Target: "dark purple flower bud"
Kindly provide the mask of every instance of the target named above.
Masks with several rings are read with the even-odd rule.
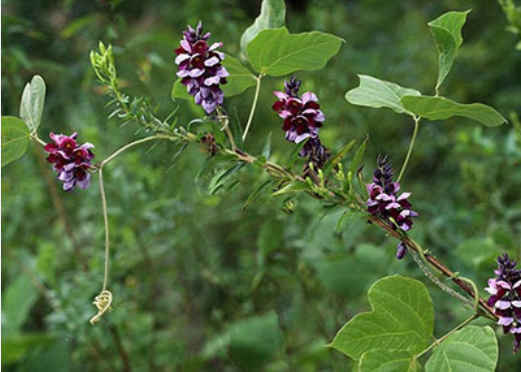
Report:
[[[394,229],[398,226],[402,231],[406,232],[413,228],[413,218],[418,217],[418,213],[411,209],[412,206],[408,199],[412,193],[406,192],[399,194],[400,184],[392,181],[394,172],[391,164],[386,157],[379,156],[377,160],[377,167],[374,172],[373,177],[373,182],[366,185],[369,196],[366,205],[369,213],[384,220]],[[402,258],[406,251],[405,246],[401,242],[398,246],[397,257]]]
[[[396,256],[400,261],[404,257],[407,251],[407,249],[406,245],[402,242],[400,241],[397,246]]]
[[[499,318],[498,325],[502,325],[504,333],[510,333],[514,335],[513,349],[515,354],[519,350],[521,342],[521,271],[516,269],[517,261],[511,261],[507,253],[497,258],[498,270],[495,270],[496,278],[488,279],[488,286],[484,289],[491,295],[487,301],[488,305],[494,307],[494,312]]]
[[[286,139],[291,142],[299,143],[309,138],[306,149],[301,153],[301,156],[307,156],[313,145],[317,146],[319,143],[318,138],[319,128],[322,127],[325,120],[325,116],[321,110],[316,95],[311,92],[306,92],[299,98],[298,91],[300,83],[294,75],[290,80],[285,82],[285,92],[277,91],[273,92],[278,99],[272,107],[284,121],[282,128],[286,133]]]
[[[296,78],[296,75],[292,75],[292,76],[288,82],[287,79],[284,83],[285,87],[285,93],[290,97],[298,97],[298,92],[300,88],[301,82],[301,81]]]
[[[51,132],[50,137],[54,142],[47,143],[43,148],[49,155],[46,160],[53,165],[53,169],[58,172],[58,179],[63,182],[63,189],[67,191],[71,191],[77,186],[83,189],[88,188],[90,184],[91,174],[87,171],[92,167],[91,162],[94,156],[91,150],[95,146],[89,143],[78,146],[76,141],[77,133],[73,133],[70,137],[62,134],[57,135]]]
[[[220,86],[227,83],[228,72],[222,64],[225,54],[217,50],[223,45],[221,42],[210,45],[207,42],[211,34],[209,33],[202,35],[202,24],[200,21],[195,30],[188,25],[188,31],[183,32],[184,37],[180,42],[180,47],[174,51],[177,55],[175,62],[178,66],[179,70],[177,76],[181,78],[181,83],[186,86],[189,94],[193,96],[197,105],[201,105],[208,114],[212,113],[218,105],[222,105],[224,98],[224,94]]]

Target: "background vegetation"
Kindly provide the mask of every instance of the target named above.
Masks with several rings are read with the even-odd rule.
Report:
[[[2,362],[7,371],[207,371],[349,371],[350,361],[342,355],[324,347],[351,316],[368,308],[365,292],[376,279],[396,273],[423,279],[420,271],[407,259],[398,262],[394,257],[395,242],[356,217],[336,227],[343,210],[324,210],[316,200],[294,199],[292,208],[265,192],[246,212],[242,206],[252,189],[265,178],[259,170],[249,166],[231,176],[217,191],[211,180],[219,165],[203,166],[206,155],[193,146],[174,161],[175,150],[163,142],[156,146],[136,148],[111,164],[105,173],[112,236],[111,289],[115,296],[114,311],[94,327],[87,322],[96,310],[91,304],[101,285],[103,265],[103,234],[99,192],[96,187],[67,194],[61,190],[39,147],[3,170],[2,189]],[[463,32],[465,41],[444,89],[458,102],[484,102],[495,107],[512,122],[499,128],[486,128],[460,119],[424,124],[410,165],[403,181],[420,216],[412,236],[457,270],[484,286],[494,267],[494,257],[503,250],[521,259],[521,129],[514,113],[521,112],[521,52],[515,49],[519,38],[507,29],[508,23],[499,3],[491,1],[412,1],[363,0],[355,1],[288,1],[287,25],[292,32],[323,30],[347,39],[340,53],[323,71],[300,74],[305,88],[316,91],[328,120],[321,133],[326,146],[335,149],[352,139],[370,137],[364,168],[368,176],[378,153],[389,154],[395,164],[401,165],[412,131],[412,121],[387,110],[372,110],[348,105],[343,94],[358,83],[356,73],[364,73],[431,93],[437,70],[437,54],[426,23],[446,11],[473,8]],[[124,89],[129,93],[150,95],[166,114],[176,105],[169,98],[176,71],[173,52],[187,23],[194,25],[200,18],[229,54],[238,56],[240,35],[259,12],[260,1],[219,0],[161,1],[9,1],[2,1],[2,115],[17,115],[23,85],[36,73],[45,77],[49,89],[41,132],[80,132],[80,141],[94,142],[99,160],[134,138],[136,127],[121,127],[117,119],[108,119],[104,92],[97,84],[87,56],[100,40],[113,44]],[[286,157],[291,147],[284,141],[279,118],[270,108],[283,79],[265,78],[259,106],[248,141],[251,153],[259,153],[271,131],[274,159]],[[462,321],[466,314],[452,298],[433,289],[439,333]],[[511,339],[500,335],[500,372],[520,369],[521,356],[511,356]],[[245,122],[253,95],[253,91],[227,101],[227,109]],[[202,109],[183,101],[178,113],[181,124],[201,115]]]

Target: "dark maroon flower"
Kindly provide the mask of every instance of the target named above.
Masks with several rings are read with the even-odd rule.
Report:
[[[373,182],[367,185],[367,189],[369,197],[366,203],[368,211],[373,215],[381,218],[387,222],[392,229],[396,229],[396,225],[404,232],[409,231],[413,225],[413,218],[419,215],[411,209],[411,205],[408,199],[412,193],[405,192],[398,195],[400,188],[400,183],[392,181],[394,172],[391,164],[386,157],[379,156],[377,162],[377,167],[374,173]],[[404,243],[400,242],[397,248],[397,258],[402,259],[406,251]]]
[[[73,133],[70,137],[62,134],[57,135],[51,132],[50,137],[54,142],[47,143],[43,148],[49,155],[46,160],[53,165],[53,169],[58,172],[58,179],[63,182],[63,189],[67,191],[73,190],[76,185],[83,189],[89,188],[91,176],[88,170],[92,167],[91,162],[94,156],[91,150],[95,146],[89,143],[78,146],[76,141],[77,133]]]
[[[219,42],[209,46],[207,42],[211,34],[209,33],[202,35],[202,24],[200,21],[195,30],[188,25],[188,31],[183,31],[184,38],[180,42],[180,47],[174,51],[177,55],[175,62],[179,68],[177,75],[181,78],[181,83],[186,86],[189,94],[194,96],[196,105],[201,105],[208,114],[212,113],[218,105],[222,105],[224,98],[224,94],[219,85],[227,83],[226,77],[229,75],[228,71],[221,65],[226,55],[218,50],[223,44]]]
[[[507,253],[497,258],[498,270],[495,270],[496,278],[489,279],[488,286],[485,290],[491,295],[488,300],[488,305],[494,307],[494,313],[499,316],[498,324],[502,326],[504,333],[510,333],[514,335],[513,350],[515,354],[519,350],[521,343],[521,270],[516,269],[517,261],[511,261]]]
[[[318,145],[321,141],[317,141],[318,137],[319,128],[322,127],[325,120],[325,116],[321,110],[316,95],[311,92],[307,92],[299,96],[298,93],[301,83],[294,75],[289,81],[285,81],[285,92],[277,91],[273,92],[278,99],[272,107],[279,115],[284,120],[282,129],[286,132],[286,139],[291,142],[299,143],[309,138],[308,144],[306,144],[308,148],[312,145]],[[309,155],[309,151],[303,150],[300,156],[305,156]]]

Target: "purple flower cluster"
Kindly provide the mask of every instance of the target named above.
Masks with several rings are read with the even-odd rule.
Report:
[[[502,326],[504,333],[510,333],[514,335],[513,351],[517,353],[521,344],[521,270],[516,269],[517,262],[510,259],[507,253],[497,258],[498,269],[494,272],[497,278],[489,279],[488,286],[485,290],[491,295],[488,301],[488,305],[494,307],[494,313],[499,316],[498,324]]]
[[[391,164],[386,157],[379,156],[377,160],[377,167],[374,173],[373,182],[367,185],[367,189],[369,197],[366,203],[369,212],[374,216],[380,217],[384,220],[394,229],[398,226],[402,231],[407,232],[412,228],[413,224],[412,218],[419,215],[411,209],[411,205],[408,199],[412,193],[405,192],[398,195],[400,188],[400,183],[392,181],[394,172]],[[400,242],[397,247],[397,258],[402,259],[406,252],[406,247],[404,243]]]
[[[79,147],[76,141],[77,133],[73,133],[70,137],[62,134],[57,135],[51,132],[50,137],[54,142],[47,143],[43,148],[49,155],[46,160],[53,165],[53,169],[58,172],[58,179],[63,182],[63,189],[67,191],[71,191],[77,186],[83,189],[88,188],[90,184],[91,174],[87,171],[92,167],[91,162],[94,156],[91,150],[95,146],[87,142]]]
[[[224,94],[220,87],[221,84],[226,84],[229,73],[222,64],[226,54],[216,50],[223,45],[220,41],[209,46],[207,42],[211,34],[210,33],[202,34],[202,24],[200,21],[195,29],[188,25],[188,31],[183,32],[184,36],[180,43],[181,46],[174,51],[177,55],[175,62],[179,68],[177,76],[181,78],[181,83],[186,86],[189,94],[194,96],[196,105],[201,105],[208,114],[212,113],[218,105],[222,105],[224,98]]]
[[[313,92],[307,92],[299,96],[298,93],[301,83],[294,75],[290,80],[285,82],[285,92],[275,91],[274,93],[278,100],[274,103],[272,107],[284,121],[282,129],[286,132],[286,139],[291,142],[299,143],[307,139],[309,139],[300,152],[300,156],[309,156],[314,153],[318,153],[326,151],[321,144],[318,136],[320,127],[322,127],[325,120],[325,115],[321,112],[317,97]]]

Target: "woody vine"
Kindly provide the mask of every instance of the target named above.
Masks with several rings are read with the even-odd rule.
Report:
[[[338,36],[315,31],[292,35],[284,26],[284,2],[264,0],[261,15],[243,34],[241,60],[224,53],[222,42],[210,42],[211,34],[204,31],[201,22],[185,31],[175,54],[177,77],[172,90],[173,100],[189,99],[202,107],[205,115],[183,125],[176,120],[177,107],[165,118],[159,118],[148,98],[128,96],[121,90],[112,48],[100,42],[98,50],[90,54],[91,63],[100,84],[107,88],[112,117],[117,117],[123,124],[132,123],[141,129],[145,136],[118,149],[105,159],[96,162],[93,143],[80,143],[80,135],[50,134],[50,143],[41,138],[39,130],[46,89],[43,78],[35,76],[23,92],[19,117],[2,117],[2,167],[22,156],[30,140],[40,144],[65,191],[90,188],[93,176],[98,178],[105,235],[105,265],[100,293],[93,300],[98,312],[89,320],[93,325],[112,310],[113,294],[110,290],[110,241],[109,220],[103,175],[110,163],[115,163],[120,155],[136,146],[155,141],[162,141],[179,155],[188,145],[199,146],[211,157],[219,157],[233,163],[235,171],[249,164],[263,168],[272,179],[257,186],[246,203],[251,204],[252,200],[271,186],[274,196],[291,196],[302,194],[319,200],[325,205],[341,207],[348,213],[353,212],[397,241],[396,259],[411,258],[434,285],[470,309],[470,316],[439,339],[433,337],[434,324],[432,302],[424,285],[418,281],[398,276],[384,278],[373,285],[368,294],[373,311],[357,315],[338,331],[330,346],[356,361],[360,371],[372,371],[388,363],[403,371],[418,370],[423,362],[427,371],[463,370],[456,357],[463,347],[478,348],[484,355],[469,358],[467,362],[488,371],[494,371],[497,361],[497,339],[491,327],[468,325],[479,317],[500,325],[503,331],[512,335],[514,353],[521,345],[521,272],[506,254],[498,258],[498,269],[486,288],[490,298],[481,298],[478,288],[485,286],[460,275],[415,241],[410,233],[419,214],[413,207],[412,193],[403,191],[401,182],[410,162],[414,160],[414,147],[425,122],[461,117],[492,128],[506,123],[504,117],[492,107],[479,103],[459,103],[441,95],[443,83],[450,71],[463,40],[461,33],[469,12],[452,11],[428,23],[439,54],[439,70],[432,96],[367,75],[360,75],[360,84],[346,93],[346,101],[352,105],[389,109],[409,117],[412,127],[411,140],[404,159],[393,159],[396,170],[385,153],[377,159],[370,181],[364,177],[364,150],[370,143],[368,138],[357,144],[354,139],[335,152],[320,140],[320,128],[327,123],[316,93],[304,90],[296,72],[322,69],[346,42]],[[255,119],[262,79],[281,77],[280,91],[274,92],[273,112],[279,117],[273,125],[280,126],[293,153],[286,164],[275,164],[264,155],[254,156],[249,153],[246,144],[250,128],[256,124]],[[244,128],[227,114],[225,98],[241,94],[251,88],[255,88],[254,98]],[[294,163],[298,157],[305,159],[303,169],[295,169]]]

